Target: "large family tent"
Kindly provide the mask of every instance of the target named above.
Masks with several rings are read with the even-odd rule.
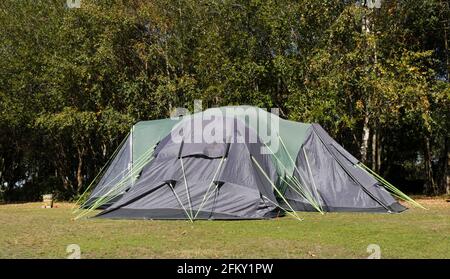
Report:
[[[374,212],[400,212],[406,209],[395,200],[392,195],[421,206],[361,163],[328,135],[320,125],[301,123],[282,119],[275,114],[250,106],[214,108],[175,119],[166,119],[140,122],[133,126],[130,132],[101,174],[98,182],[92,183],[95,187],[81,207],[87,210],[79,216],[96,209],[105,209],[96,217],[107,218],[139,219],[258,219],[279,216],[286,213],[298,218],[296,211],[334,212],[339,211]]]

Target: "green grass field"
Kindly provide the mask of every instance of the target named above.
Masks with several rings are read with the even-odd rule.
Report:
[[[71,208],[73,204],[57,203],[58,208],[48,209],[41,208],[42,203],[35,203],[0,205],[0,258],[67,258],[66,246],[70,244],[79,244],[82,258],[368,258],[367,248],[368,244],[378,244],[381,249],[381,258],[450,258],[450,203],[442,199],[418,200],[430,209],[424,210],[413,208],[401,214],[335,213],[330,213],[323,216],[315,213],[299,213],[304,219],[303,223],[289,217],[268,220],[250,221],[197,221],[193,224],[185,221],[140,221],[93,219],[72,220]]]

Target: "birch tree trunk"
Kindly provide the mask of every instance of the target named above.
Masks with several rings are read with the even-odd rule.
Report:
[[[372,148],[371,146],[372,156],[371,160],[372,166],[372,170],[377,171],[377,131],[374,127],[372,134]]]
[[[370,136],[369,117],[370,98],[371,97],[367,95],[367,90],[364,90],[365,96],[365,98],[367,98],[365,105],[365,113],[363,123],[363,128],[362,139],[360,149],[361,160],[365,165],[367,162],[367,156]],[[362,19],[362,33],[369,34],[370,32],[370,22],[367,16],[368,15],[364,15]]]
[[[370,114],[366,113],[364,119],[363,132],[362,137],[361,148],[360,146],[361,162],[363,162],[365,164],[367,161],[367,155],[369,142],[370,134],[369,119],[369,115]]]
[[[380,132],[377,132],[377,144],[376,149],[377,147],[377,157],[376,172],[380,173],[381,169],[381,165],[382,157],[381,159],[382,149],[382,139],[380,135]]]

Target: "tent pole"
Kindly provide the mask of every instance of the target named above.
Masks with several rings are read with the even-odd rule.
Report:
[[[285,151],[293,165],[295,171],[298,173],[299,177],[302,181],[304,185],[307,185],[305,178],[304,178],[299,170],[296,165],[292,157],[286,147],[283,140],[282,140],[281,136],[278,135],[278,136],[283,147]],[[313,201],[319,205],[320,208],[320,201],[317,200]],[[314,200],[312,193],[311,194],[311,198]],[[318,211],[323,214],[323,211],[321,210]],[[309,188],[308,191],[309,193]],[[294,175],[293,177],[295,177]]]
[[[300,221],[304,220],[300,218],[296,215],[290,212],[286,209],[275,203],[265,196],[261,194],[261,195],[263,198],[264,201],[264,198],[268,200],[271,203],[277,207],[281,208],[283,210],[288,214],[295,218],[300,220]]]
[[[298,194],[304,198],[310,203],[312,207],[322,214],[323,214],[320,207],[314,201],[312,197],[309,192],[304,192],[300,186],[299,187],[300,183],[292,178],[289,177],[293,183],[297,186],[298,190],[287,181],[286,179],[282,178],[280,179],[284,182],[293,190]]]
[[[121,142],[118,146],[114,151],[112,155],[110,156],[108,160],[102,167],[98,173],[85,190],[77,200],[74,206],[75,207],[77,207],[78,204],[84,196],[94,184],[94,183],[101,174],[103,175],[104,174],[103,172],[113,159],[116,155],[125,142],[125,141],[128,137],[130,133],[129,131],[126,136],[123,138]],[[78,207],[77,209],[72,212],[75,213],[80,209]]]
[[[155,146],[153,146],[143,154],[136,160],[136,166],[140,167],[145,165],[151,157],[152,154],[154,150],[153,150]],[[122,178],[117,184],[121,183],[124,180],[128,179],[129,177],[133,172],[130,170],[125,169],[117,174],[109,183],[104,186],[109,186],[112,182],[113,181],[120,177],[123,173],[124,175]],[[146,156],[150,157],[146,159]],[[125,173],[123,172],[126,171]],[[108,191],[107,194],[109,193]]]
[[[193,213],[191,201],[189,193],[188,185],[183,162],[182,157],[182,152],[184,144],[184,139],[181,143],[181,144],[178,157],[180,161],[183,177],[187,196],[189,208],[191,214],[191,218],[193,217]]]
[[[207,201],[205,199],[208,194],[211,187],[214,183],[214,181],[218,173],[221,168],[223,162],[225,158],[224,156],[223,156],[215,173],[210,184],[209,185],[201,203],[198,210],[193,219],[195,220],[195,219],[203,206]],[[208,198],[209,200],[209,197]]]
[[[323,214],[323,211],[320,206],[320,202],[316,201],[315,201],[313,196],[310,192],[308,188],[303,189],[303,185],[298,181],[296,181],[288,176],[285,176],[290,178],[295,184],[296,184],[298,188],[303,194],[300,194],[288,181],[284,179],[280,176],[281,180],[282,180],[286,183],[288,187],[290,187],[296,192],[300,195],[304,197],[316,210],[322,214]],[[265,144],[274,157],[284,169],[285,173],[288,169],[284,164],[275,154],[270,147]],[[297,171],[299,174],[301,180],[303,180],[303,182],[306,186],[305,179],[301,177],[301,174]],[[290,156],[287,151],[286,149],[286,153]],[[295,169],[295,164],[294,166],[294,171]]]
[[[393,185],[386,180],[371,169],[362,163],[360,162],[361,163],[356,165],[356,166],[375,177],[376,179],[384,185],[384,187],[393,192],[395,192],[396,196],[403,200],[423,209],[427,210],[427,208],[426,208],[405,194]]]
[[[178,201],[182,207],[190,221],[191,222],[193,222],[193,220],[184,206],[179,198],[179,197],[176,193],[171,183],[169,182],[168,184],[175,196]]]
[[[110,190],[101,197],[95,201],[93,205],[85,212],[78,215],[75,219],[78,219],[96,209],[114,198],[121,193],[116,193],[123,190],[121,187],[123,186],[125,181],[135,174],[129,170]],[[136,162],[140,162],[137,165],[139,166],[138,170],[151,160],[151,156],[154,150],[151,148],[145,152]],[[106,186],[108,186],[125,171],[128,169],[125,169],[113,178]],[[113,194],[112,198],[107,196],[112,193]],[[146,159],[147,155],[149,158]]]
[[[269,182],[273,188],[280,196],[283,200],[285,202],[296,217],[298,220],[302,221],[302,219],[297,215],[295,211],[285,198],[273,183],[271,180],[259,164],[256,159],[252,156],[251,157],[252,161],[253,161]]]

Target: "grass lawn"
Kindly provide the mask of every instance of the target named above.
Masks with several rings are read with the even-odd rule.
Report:
[[[299,213],[304,219],[303,223],[289,217],[268,220],[250,221],[197,221],[193,224],[186,221],[143,221],[92,219],[72,220],[71,207],[74,205],[67,203],[57,203],[58,208],[48,209],[41,208],[42,203],[35,203],[0,205],[0,258],[67,258],[66,247],[70,244],[78,244],[81,248],[81,258],[367,258],[370,254],[366,251],[369,244],[376,244],[381,246],[381,258],[450,258],[450,203],[442,199],[422,199],[418,200],[430,210],[412,208],[401,214],[339,213],[329,213],[323,216],[316,213]]]

